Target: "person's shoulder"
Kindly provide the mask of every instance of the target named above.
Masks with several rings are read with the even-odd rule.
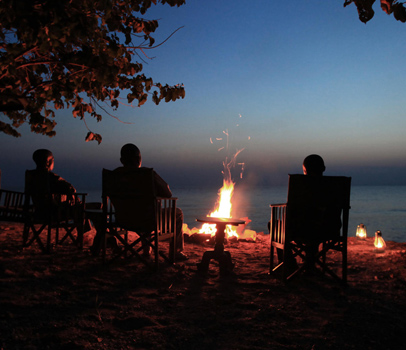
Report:
[[[48,171],[48,174],[49,176],[60,177],[59,175],[51,171]]]
[[[154,169],[149,167],[140,167],[137,169],[139,173],[144,173],[142,174],[151,173],[155,173]]]
[[[112,170],[115,171],[148,171],[153,170],[153,168],[143,167],[132,167],[126,166],[128,167],[122,166]]]
[[[113,170],[114,173],[121,174],[140,174],[151,173],[155,173],[154,169],[153,168],[143,167],[127,167],[121,166],[123,167],[119,167]]]

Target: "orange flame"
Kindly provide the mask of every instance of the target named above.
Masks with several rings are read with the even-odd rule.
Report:
[[[224,168],[223,173],[223,185],[219,192],[219,196],[217,204],[217,208],[207,216],[213,217],[232,218],[232,198],[234,191],[234,182],[232,181],[230,169],[235,165],[236,159],[239,153],[240,153],[244,150],[242,149],[238,150],[232,158],[230,162],[228,162],[228,157],[223,163]],[[208,224],[204,224],[198,233],[204,233],[214,235],[216,232],[216,225]],[[227,233],[227,238],[232,236],[239,237],[235,229],[233,229],[231,225],[227,225],[226,229]]]
[[[216,205],[216,209],[208,215],[209,217],[232,218],[232,199],[234,191],[234,186],[235,184],[232,180],[230,169],[235,166],[237,157],[244,149],[237,150],[237,151],[232,157],[230,161],[228,161],[228,156],[223,163],[224,170],[223,171],[223,185],[218,194],[218,199]],[[257,233],[253,230],[245,229],[245,226],[251,221],[247,218],[243,218],[246,223],[245,225],[240,225],[237,227],[229,225],[226,226],[226,238],[235,237],[241,239],[246,239],[255,241],[257,237]],[[186,223],[184,223],[182,228],[183,232],[189,235],[193,235],[198,233],[203,234],[209,234],[213,237],[216,233],[216,225],[204,223],[200,229],[196,228],[189,229]],[[228,150],[229,135],[228,129],[222,132],[226,137],[226,146],[218,148],[218,152],[224,149]],[[243,178],[245,163],[237,163],[241,167],[240,178]],[[222,141],[223,137],[216,137],[215,141]],[[212,138],[210,138],[210,144],[214,143]]]

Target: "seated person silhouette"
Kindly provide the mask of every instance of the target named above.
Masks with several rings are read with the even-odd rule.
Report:
[[[123,166],[115,169],[114,172],[125,174],[129,170],[134,171],[134,169],[141,169],[142,159],[141,153],[138,147],[130,143],[124,145],[121,149],[121,156],[120,161]],[[186,255],[182,252],[184,245],[182,228],[183,224],[183,213],[180,208],[176,208],[176,243],[177,245],[176,250],[177,252],[175,257],[177,261],[183,261],[188,259]],[[154,178],[154,183],[156,194],[156,196],[166,198],[172,197],[172,193],[167,183],[153,170]],[[93,241],[92,251],[93,253],[101,248],[101,236],[98,231]],[[149,247],[144,248],[144,255],[149,255]]]
[[[317,177],[321,177],[326,169],[324,161],[322,157],[316,154],[311,154],[304,159],[303,164],[303,174],[308,176]],[[311,269],[314,265],[313,257],[317,254],[319,245],[319,240],[316,238],[307,242],[305,249],[307,260],[309,265]],[[305,213],[305,217],[308,219],[312,213]]]
[[[314,217],[313,208],[310,204],[309,206],[301,206],[297,211],[301,213],[295,213],[296,221],[290,224],[296,227],[294,231],[302,233],[301,238],[299,237],[293,238],[293,240],[298,239],[306,242],[305,249],[305,253],[307,257],[307,261],[310,269],[314,266],[314,261],[313,257],[317,254],[320,241],[320,237],[314,237],[314,221],[310,218]],[[302,166],[304,175],[315,177],[322,177],[324,172],[326,169],[324,161],[322,157],[316,154],[311,154],[304,159]],[[286,263],[289,270],[296,270],[297,266],[297,262],[293,257],[292,252],[288,249],[286,252]],[[279,262],[283,261],[283,250],[278,248],[277,253]],[[270,229],[270,223],[268,223],[268,229]],[[318,194],[312,193],[316,195]]]
[[[51,151],[44,149],[38,149],[33,154],[33,159],[36,165],[36,169],[27,171],[27,175],[30,180],[29,189],[36,208],[36,216],[47,215],[48,210],[56,211],[56,209],[58,204],[53,195],[51,202],[51,208],[49,208],[49,194],[61,194],[66,195],[66,200],[62,202],[68,206],[74,205],[74,197],[72,196],[77,190],[68,182],[58,175],[52,172],[54,168],[54,157]]]
[[[303,162],[303,171],[304,175],[315,176],[322,176],[324,172],[326,169],[323,158],[321,156],[314,154],[313,154],[306,157]]]

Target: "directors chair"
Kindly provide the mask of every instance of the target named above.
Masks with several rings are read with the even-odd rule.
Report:
[[[286,204],[271,204],[270,233],[270,274],[280,273],[283,280],[287,281],[302,272],[309,270],[328,274],[338,281],[346,283],[347,279],[347,244],[351,178],[340,176],[325,176],[289,175],[288,196]],[[328,251],[334,251],[341,255],[341,263],[337,270],[333,265],[334,261],[327,261],[327,255]]]
[[[53,247],[63,243],[68,237],[79,249],[83,249],[83,244],[84,210],[86,197],[86,193],[74,193],[70,195],[58,193],[52,193],[48,182],[46,178],[37,176],[36,170],[27,170],[25,176],[25,198],[24,211],[25,221],[23,235],[23,247],[30,247],[35,241],[43,253],[50,253]],[[52,233],[54,229],[56,239],[52,240]],[[60,232],[62,232],[62,236],[60,238]]]
[[[153,168],[138,168],[122,169],[113,171],[103,169],[102,178],[102,190],[104,225],[103,261],[106,259],[106,244],[108,235],[115,237],[121,249],[116,249],[116,255],[113,250],[110,261],[122,256],[129,257],[134,256],[145,264],[150,265],[147,256],[152,247],[155,269],[159,268],[159,256],[172,265],[175,259],[176,239],[176,204],[177,198],[159,198],[155,194]],[[159,242],[169,239],[169,254],[165,254],[159,247]],[[130,240],[129,232],[136,233],[137,238]]]

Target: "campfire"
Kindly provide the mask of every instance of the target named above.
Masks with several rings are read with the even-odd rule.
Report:
[[[236,152],[229,162],[227,157],[223,164],[223,185],[218,193],[218,198],[215,209],[209,214],[207,216],[211,217],[226,218],[232,218],[233,197],[235,184],[231,175],[231,168],[235,167],[237,155],[243,151],[242,149]],[[251,221],[246,217],[242,218],[242,220],[246,221],[246,225],[241,225],[237,227],[229,225],[226,226],[226,238],[229,240],[241,240],[256,241],[256,232],[245,228],[245,226]],[[190,236],[199,235],[202,239],[209,240],[216,235],[216,225],[206,223],[200,228],[195,228],[189,229],[185,223],[182,231]],[[240,165],[244,163],[239,163]]]

